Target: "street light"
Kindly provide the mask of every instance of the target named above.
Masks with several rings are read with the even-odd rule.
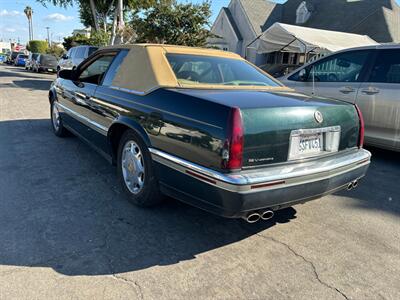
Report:
[[[47,37],[49,48],[51,45],[49,31],[50,27],[46,26],[48,27],[45,27],[47,31]]]

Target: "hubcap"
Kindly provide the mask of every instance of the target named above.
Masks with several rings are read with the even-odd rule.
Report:
[[[143,156],[140,149],[137,144],[133,141],[127,141],[124,146],[122,152],[122,163],[121,161],[122,168],[122,172],[125,183],[130,192],[134,194],[138,194],[142,190],[144,183],[145,172]]]
[[[52,109],[52,120],[53,126],[56,131],[59,129],[60,125],[60,117],[58,109],[56,106],[56,104],[53,104]]]

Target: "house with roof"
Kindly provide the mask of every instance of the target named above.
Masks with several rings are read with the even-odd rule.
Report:
[[[221,9],[211,29],[214,36],[208,41],[211,46],[237,53],[258,65],[264,64],[273,56],[257,53],[258,39],[261,34],[277,22],[305,27],[367,35],[376,41],[381,43],[400,42],[400,7],[395,0],[288,0],[284,3],[280,4],[270,0],[231,0],[228,6]],[[301,57],[287,53],[281,53],[282,63],[298,63]]]

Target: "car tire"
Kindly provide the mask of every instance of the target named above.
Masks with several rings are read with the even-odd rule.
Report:
[[[53,101],[52,101],[50,106],[50,110],[51,122],[54,134],[59,137],[64,137],[68,135],[68,131],[67,130],[63,125],[63,123],[57,107],[55,104],[57,102]]]
[[[117,159],[117,175],[124,191],[128,199],[131,203],[140,207],[148,207],[156,205],[163,201],[163,196],[160,191],[158,182],[153,165],[150,152],[145,144],[139,136],[132,130],[127,130],[122,136],[119,143]]]

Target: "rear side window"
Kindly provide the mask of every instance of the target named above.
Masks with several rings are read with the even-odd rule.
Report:
[[[118,70],[124,59],[128,53],[128,51],[127,50],[123,50],[119,52],[116,57],[113,61],[108,70],[104,78],[102,85],[105,86],[111,86],[113,80]]]
[[[304,69],[306,71],[299,71],[287,79],[297,81],[312,81],[314,75],[314,80],[320,82],[355,82],[359,81],[361,73],[366,64],[369,53],[369,51],[350,51],[328,57],[311,65]]]
[[[386,50],[380,50],[376,60],[373,66],[369,77],[368,82],[385,83],[400,83],[400,49],[390,49]]]

